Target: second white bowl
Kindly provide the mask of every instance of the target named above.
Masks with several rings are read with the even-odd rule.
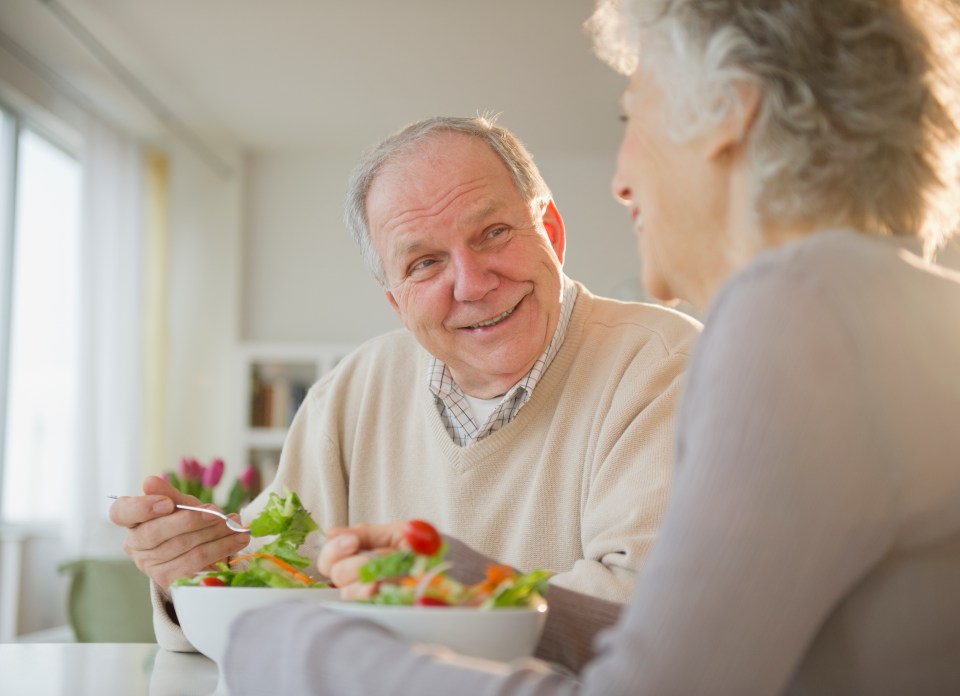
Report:
[[[547,615],[547,603],[543,601],[534,606],[485,610],[466,607],[418,607],[379,605],[351,602],[331,602],[328,607],[339,612],[369,619],[390,629],[410,643],[442,645],[460,654],[501,661],[528,657],[533,654],[540,637]]]

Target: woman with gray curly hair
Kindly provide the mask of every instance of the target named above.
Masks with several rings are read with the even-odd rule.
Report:
[[[707,310],[706,326],[691,365],[679,423],[676,475],[661,535],[638,578],[635,595],[615,626],[595,642],[596,655],[575,678],[539,664],[498,665],[407,648],[382,628],[319,610],[275,632],[303,658],[277,666],[302,694],[575,694],[960,693],[960,275],[930,261],[960,222],[960,80],[960,11],[951,0],[602,0],[588,25],[601,58],[631,77],[621,99],[626,122],[613,193],[632,211],[647,291],[664,300],[681,298]],[[232,693],[255,693],[263,662],[237,660],[227,676]],[[594,601],[584,597],[566,627],[588,627]]]

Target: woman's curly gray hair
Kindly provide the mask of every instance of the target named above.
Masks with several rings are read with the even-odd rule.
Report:
[[[513,133],[497,125],[493,116],[479,115],[475,117],[458,117],[436,116],[412,123],[397,131],[366,152],[353,172],[348,186],[344,207],[344,222],[360,248],[362,258],[377,281],[384,286],[386,282],[382,262],[371,239],[366,210],[367,197],[376,176],[388,162],[432,136],[442,132],[456,132],[480,139],[487,143],[507,168],[521,196],[533,207],[547,202],[552,198],[552,194],[536,166],[530,153]]]
[[[657,74],[666,91],[676,138],[682,139],[733,107],[734,84],[745,81],[759,85],[762,96],[749,146],[754,168],[754,210],[761,223],[801,225],[846,224],[870,233],[919,236],[930,254],[960,227],[960,11],[957,0],[598,0],[597,9],[586,25],[598,55],[616,70],[630,75],[642,61]]]

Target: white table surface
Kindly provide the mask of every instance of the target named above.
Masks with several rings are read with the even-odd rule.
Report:
[[[218,683],[219,672],[214,662],[199,654],[175,653],[160,649],[156,644],[105,643],[0,643],[0,696],[206,696],[227,694],[225,688]]]

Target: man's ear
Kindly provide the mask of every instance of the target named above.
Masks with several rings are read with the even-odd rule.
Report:
[[[563,220],[552,198],[547,204],[542,215],[542,221],[555,252],[560,263],[562,265],[564,261],[565,245],[565,229]]]
[[[384,289],[385,295],[388,301],[402,322],[403,322],[404,318],[397,301],[395,297],[391,291]]]
[[[710,129],[706,140],[707,156],[711,160],[737,149],[747,140],[756,118],[760,100],[760,89],[758,85],[752,82],[741,81],[734,84],[729,107],[725,116]]]

